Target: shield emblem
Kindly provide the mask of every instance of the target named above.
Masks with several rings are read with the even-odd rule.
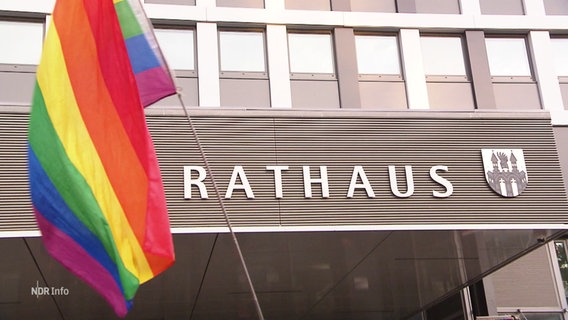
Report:
[[[515,197],[519,195],[524,191],[528,184],[528,178],[524,154],[522,149],[482,149],[482,156],[486,181],[493,191],[504,197]]]

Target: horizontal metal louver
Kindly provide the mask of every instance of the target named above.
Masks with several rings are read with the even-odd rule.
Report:
[[[568,217],[568,207],[550,120],[538,116],[518,118],[474,117],[427,118],[391,116],[381,118],[379,112],[368,118],[342,116],[339,111],[329,118],[317,113],[294,117],[292,112],[285,115],[267,112],[252,117],[242,111],[242,116],[196,115],[193,120],[217,181],[224,196],[234,165],[242,165],[256,197],[248,200],[242,190],[235,190],[233,198],[224,200],[234,225],[243,227],[384,225],[504,224],[564,223]],[[172,227],[224,227],[225,223],[212,189],[209,176],[205,181],[210,199],[183,199],[183,165],[204,166],[186,118],[178,115],[149,115],[147,119],[160,161]],[[29,201],[25,155],[26,149],[27,114],[0,114],[0,195],[0,231],[36,229]],[[485,182],[481,153],[482,148],[523,149],[529,178],[528,188],[517,198],[504,198],[494,193]],[[319,185],[314,185],[314,198],[305,199],[302,166],[310,166],[313,177],[319,176],[319,166],[328,166],[330,198],[322,199]],[[404,165],[413,165],[415,193],[409,198],[397,198],[391,192],[387,168],[396,164],[400,189],[405,192]],[[362,165],[376,194],[375,198],[369,199],[363,190],[357,189],[353,198],[346,197],[354,165]],[[454,185],[454,193],[448,198],[432,198],[432,190],[443,191],[443,187],[430,179],[429,170],[434,165],[446,165],[450,171],[440,174]],[[283,199],[275,199],[274,174],[265,167],[270,165],[287,165],[289,169],[283,172]]]
[[[37,229],[35,220],[29,198],[28,180],[26,155],[27,153],[27,135],[28,115],[24,114],[16,114],[0,113],[0,231],[24,231]]]

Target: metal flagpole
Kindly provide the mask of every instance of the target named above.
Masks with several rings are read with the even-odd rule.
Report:
[[[206,171],[211,180],[213,188],[221,210],[223,214],[230,233],[239,256],[240,261],[245,273],[248,284],[252,294],[259,320],[264,320],[264,318],[260,304],[243,255],[236,235],[234,231],[220,192],[213,175],[206,155],[201,144],[195,128],[180,93],[178,91],[177,95],[186,117],[189,123],[190,128],[205,166]]]

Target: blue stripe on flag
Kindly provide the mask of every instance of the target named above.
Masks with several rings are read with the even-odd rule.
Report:
[[[69,208],[53,184],[45,171],[41,165],[32,148],[28,144],[29,173],[30,177],[30,187],[32,194],[33,205],[45,219],[70,237],[95,259],[110,273],[124,295],[124,291],[119,278],[117,266],[108,254],[102,243],[73,213]]]
[[[154,52],[149,45],[144,34],[141,34],[125,40],[129,57],[133,70],[134,74],[144,71],[160,66],[160,63],[157,58]]]

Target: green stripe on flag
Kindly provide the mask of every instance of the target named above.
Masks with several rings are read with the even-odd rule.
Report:
[[[116,2],[115,7],[118,17],[123,35],[124,38],[127,39],[138,35],[143,34],[143,30],[142,30],[138,21],[128,1],[121,1],[117,3]]]
[[[89,186],[82,175],[70,161],[50,119],[41,90],[37,84],[33,98],[33,105],[30,120],[29,143],[45,171],[65,202],[82,223],[100,240],[108,254],[117,266],[125,296],[127,300],[132,299],[139,285],[138,279],[126,269],[117,249],[107,222]]]

